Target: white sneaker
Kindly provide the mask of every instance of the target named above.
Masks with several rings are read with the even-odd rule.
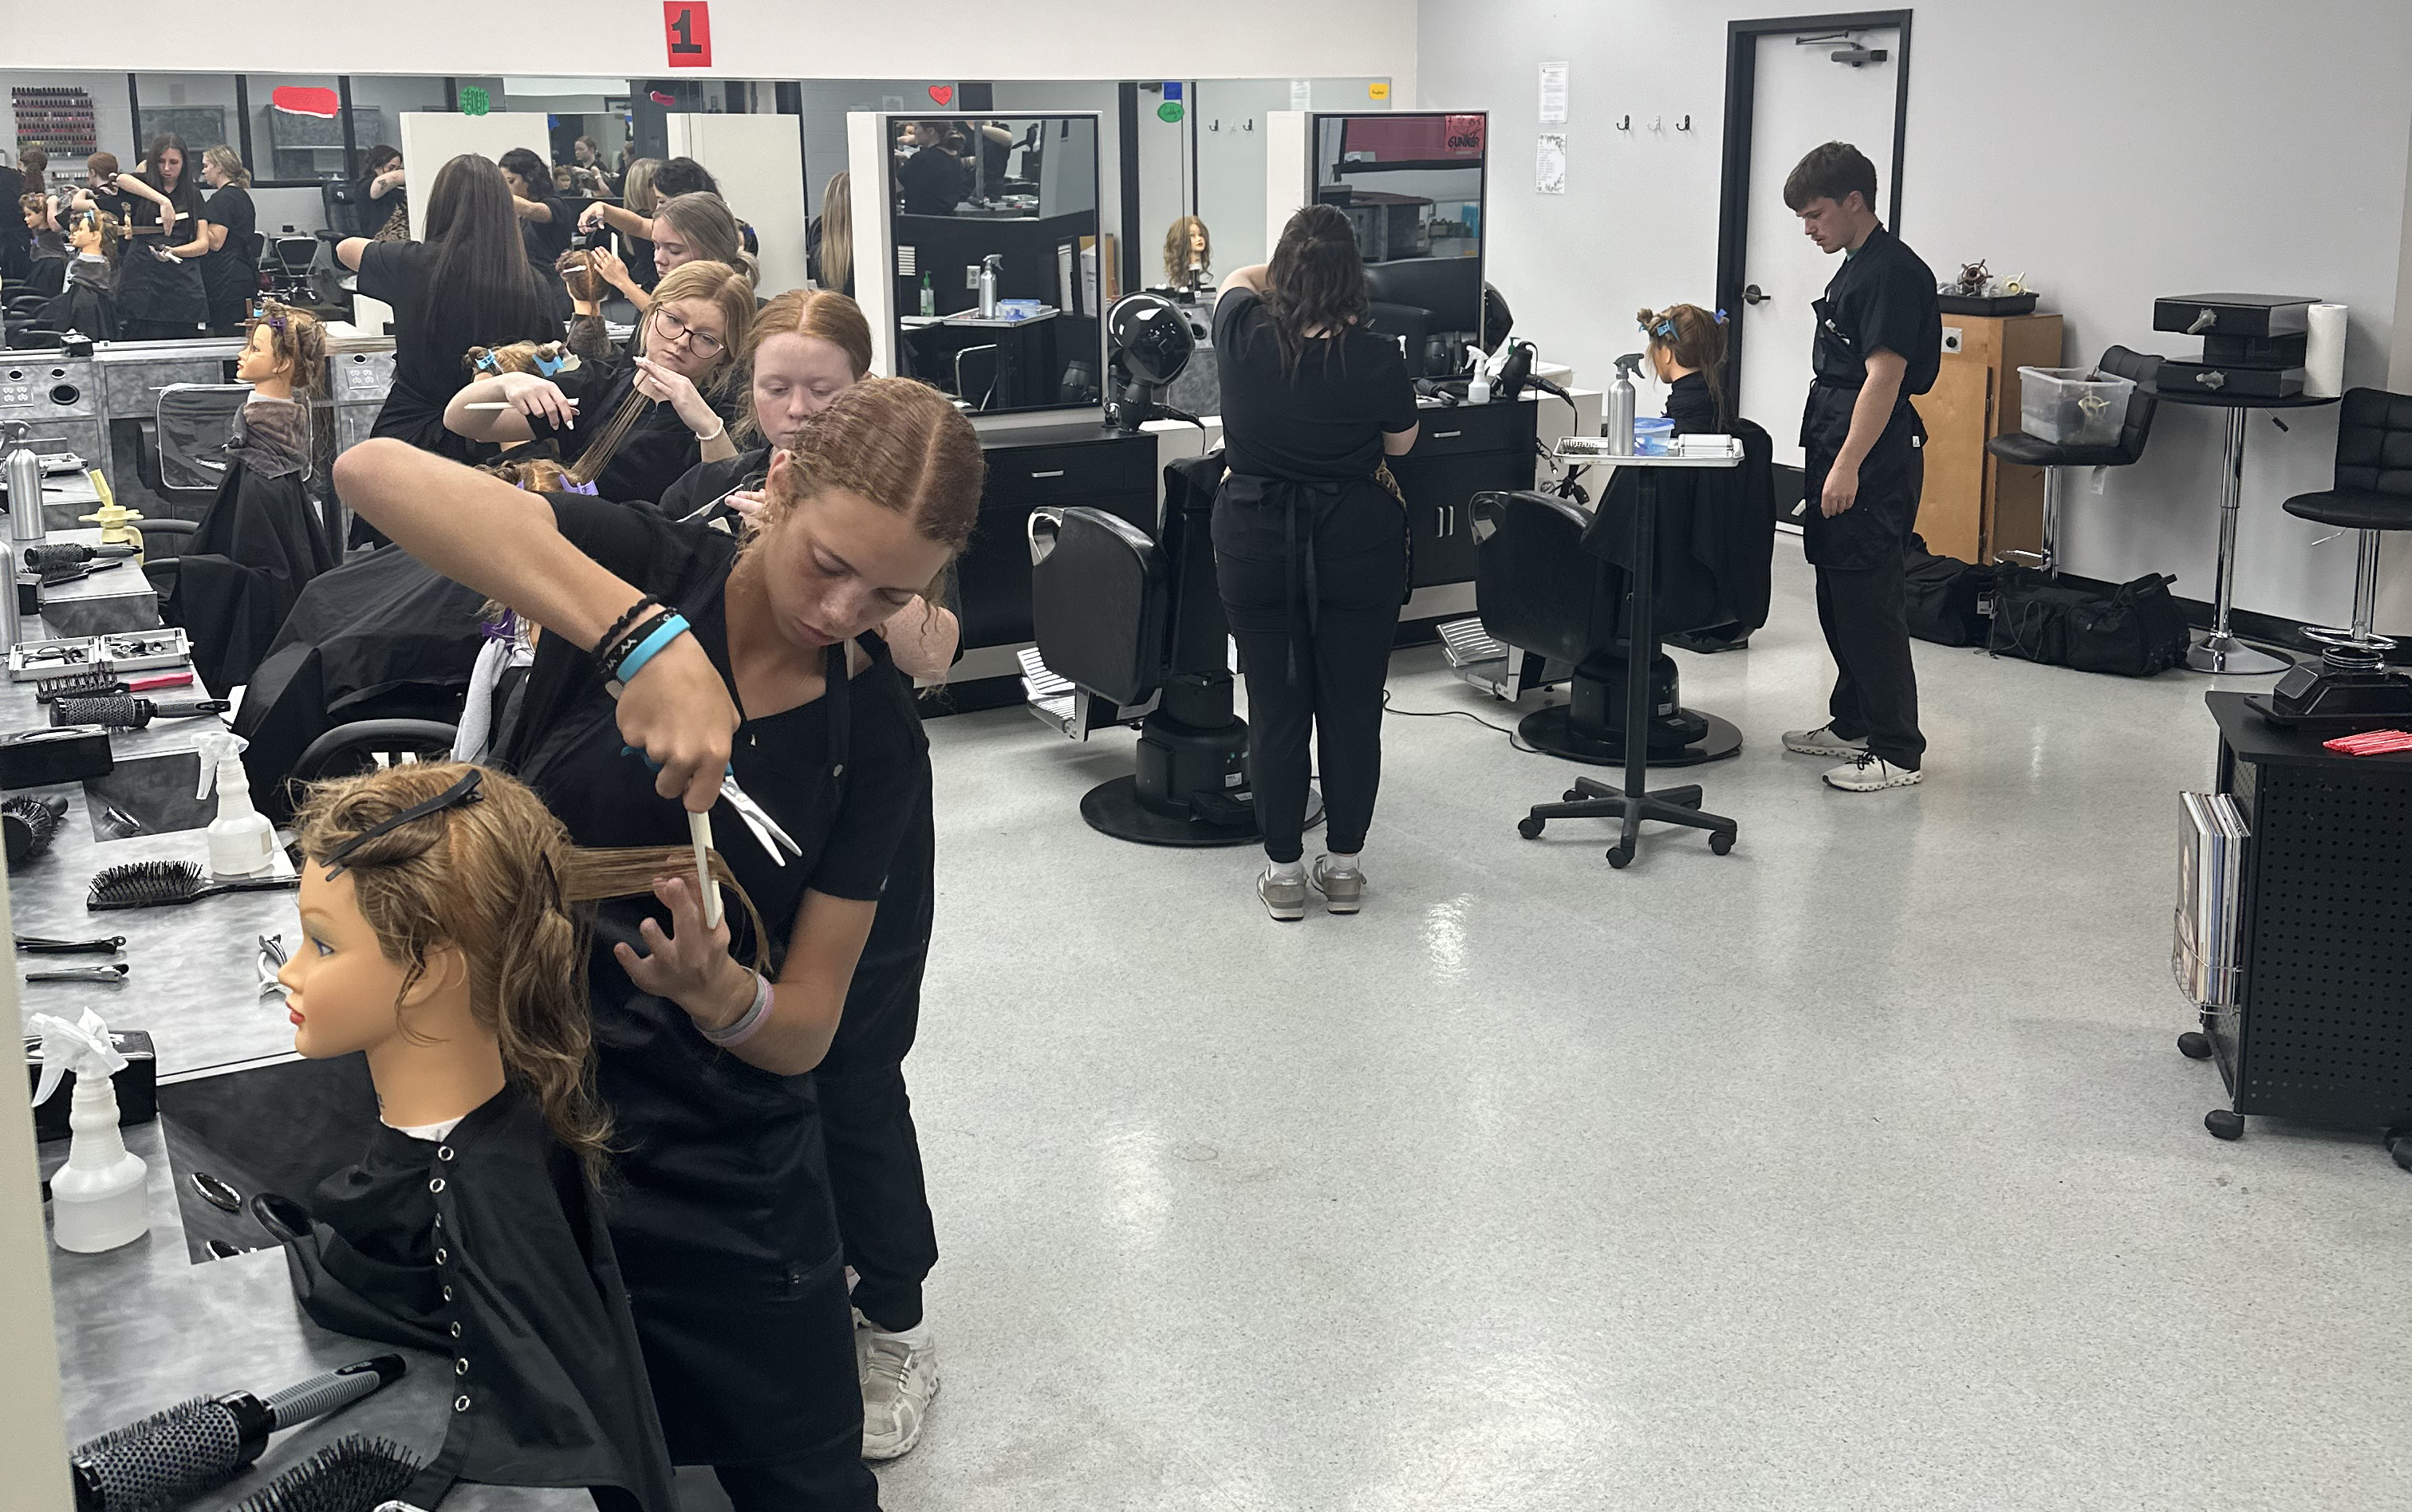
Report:
[[[1868,744],[1864,739],[1850,739],[1837,736],[1831,722],[1812,729],[1788,731],[1781,738],[1786,750],[1799,754],[1834,757],[1851,757],[1865,752]]]
[[[862,1459],[878,1461],[894,1460],[909,1452],[919,1441],[929,1408],[941,1387],[934,1343],[926,1340],[916,1347],[900,1335],[883,1333],[866,1325],[858,1327],[856,1334],[859,1371],[863,1398]]]
[[[1852,760],[1830,770],[1823,774],[1827,785],[1841,790],[1864,793],[1916,785],[1922,781],[1922,771],[1899,768],[1883,759],[1862,752]]]

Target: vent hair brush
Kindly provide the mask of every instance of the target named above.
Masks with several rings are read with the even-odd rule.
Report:
[[[143,729],[155,718],[187,718],[222,712],[231,708],[230,701],[220,699],[160,700],[125,697],[87,698],[61,697],[51,704],[51,719],[54,726],[100,725],[114,728]]]
[[[177,861],[147,861],[124,864],[103,870],[93,876],[86,907],[94,911],[183,904],[224,893],[291,889],[299,887],[299,876],[260,879],[206,880],[199,863]]]
[[[45,798],[21,797],[0,803],[0,835],[5,835],[5,853],[7,863],[13,866],[41,855],[50,848],[67,810],[68,801],[65,797],[53,796]]]
[[[389,1354],[330,1371],[261,1399],[246,1391],[195,1398],[113,1431],[77,1447],[69,1457],[78,1512],[160,1512],[182,1505],[231,1478],[258,1459],[272,1433],[333,1412],[371,1394],[406,1373],[403,1358]],[[303,1473],[330,1449],[262,1490],[263,1498]],[[369,1505],[408,1484],[406,1475],[390,1489],[369,1491],[359,1505]],[[303,1508],[321,1505],[307,1501],[258,1503],[263,1508]]]
[[[125,680],[112,670],[107,668],[37,681],[36,695],[37,703],[49,704],[62,697],[112,697],[161,689],[190,687],[194,674],[184,672]]]

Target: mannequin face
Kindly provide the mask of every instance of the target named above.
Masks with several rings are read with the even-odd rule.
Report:
[[[778,633],[798,649],[811,652],[859,635],[891,618],[945,568],[951,555],[946,546],[924,538],[903,515],[848,490],[830,488],[797,501],[786,518],[768,531],[751,560],[758,561]],[[790,453],[774,454],[773,476],[792,464]]]
[[[238,381],[257,385],[290,379],[291,360],[278,357],[273,343],[275,333],[270,326],[262,325],[254,328],[246,345],[239,356],[236,375]]]
[[[823,338],[787,333],[764,339],[756,352],[753,364],[752,390],[757,420],[767,440],[776,448],[793,448],[805,424],[857,378],[843,349]]]
[[[1207,239],[1203,229],[1193,226],[1189,234],[1189,249],[1194,257],[1202,256],[1207,250]]]
[[[70,244],[78,253],[87,253],[96,256],[101,255],[102,236],[100,228],[96,221],[86,219],[76,222],[69,234]]]
[[[442,1033],[444,1026],[427,1021],[433,1016],[417,1012],[466,977],[466,966],[457,951],[446,946],[431,955],[427,971],[404,992],[405,966],[386,957],[373,929],[360,912],[351,872],[329,881],[321,865],[303,865],[298,903],[303,940],[279,974],[295,1030],[295,1050],[305,1058],[325,1059],[358,1051],[375,1052],[402,1038],[405,1024],[419,1036]]]

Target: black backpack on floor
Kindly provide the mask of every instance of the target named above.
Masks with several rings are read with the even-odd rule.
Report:
[[[1988,649],[1993,653],[2081,670],[2135,677],[2153,676],[2183,662],[2190,642],[2184,616],[2169,592],[2174,578],[2156,574],[2140,578],[2107,593],[2053,578],[2037,570],[2007,566],[1998,569]]]
[[[1933,554],[1921,537],[1913,534],[1905,549],[1904,577],[1908,633],[1915,638],[1948,646],[1985,645],[1989,630],[1982,604],[1994,588],[1995,569]]]

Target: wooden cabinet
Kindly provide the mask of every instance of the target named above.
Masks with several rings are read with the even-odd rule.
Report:
[[[2044,489],[2041,470],[2000,462],[1985,450],[1988,438],[2021,429],[2020,366],[2062,366],[2063,325],[2059,315],[1990,316],[1945,314],[1942,317],[1946,345],[1934,388],[1913,400],[1929,433],[1918,528],[1932,551],[1966,561],[1989,564],[2006,550],[2035,550],[2040,547]]]

